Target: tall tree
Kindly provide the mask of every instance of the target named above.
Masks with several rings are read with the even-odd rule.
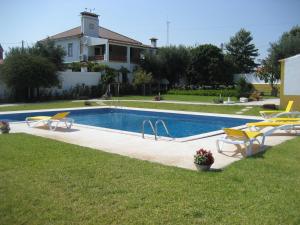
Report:
[[[253,39],[250,32],[242,28],[241,30],[237,32],[234,36],[230,38],[230,40],[228,44],[226,44],[226,49],[228,56],[229,59],[231,60],[235,67],[235,72],[238,73],[247,73],[252,72],[257,65],[255,62],[255,59],[258,55],[258,49],[256,49],[255,45],[252,43]]]
[[[146,71],[153,74],[154,79],[159,81],[165,78],[169,81],[171,85],[177,83],[181,79],[185,78],[187,69],[190,62],[190,58],[189,49],[184,46],[180,45],[181,46],[174,46],[164,47],[159,49],[156,54],[145,54],[145,58],[146,59],[142,60],[141,67]]]
[[[278,41],[270,44],[270,48],[268,50],[268,56],[262,61],[261,66],[258,70],[258,76],[263,79],[271,85],[272,91],[272,95],[277,96],[277,90],[275,86],[276,81],[280,80],[280,65],[278,61],[280,60],[300,53],[300,26],[295,26],[288,32],[284,32]]]
[[[188,80],[190,84],[194,83],[205,84],[212,84],[221,82],[224,78],[223,76],[224,74],[222,69],[224,64],[224,57],[220,49],[214,45],[208,44],[200,45],[196,47],[191,50],[191,62],[188,75]]]
[[[148,73],[144,70],[140,68],[138,69],[134,72],[133,84],[137,86],[142,85],[143,89],[143,94],[145,97],[146,93],[146,85],[151,83],[152,81],[152,74],[150,73]]]
[[[62,47],[58,46],[55,45],[54,41],[48,38],[46,40],[37,42],[32,48],[29,48],[29,52],[32,52],[33,54],[41,56],[46,58],[49,60],[56,66],[57,70],[57,71],[61,71],[65,69],[64,58],[65,54],[66,55],[65,51]]]
[[[57,69],[55,65],[47,59],[47,58],[31,54],[27,50],[22,53],[22,49],[12,49],[7,55],[2,66],[1,71],[1,79],[5,82],[7,86],[12,88],[16,94],[16,98],[22,100],[30,100],[34,95],[34,90],[36,90],[38,96],[39,94],[39,88],[43,87],[47,88],[58,84],[59,80],[58,81]]]
[[[181,46],[172,46],[161,48],[159,49],[158,54],[161,64],[161,71],[164,76],[161,78],[166,78],[170,83],[172,85],[179,82],[181,78],[183,80],[186,76],[186,72],[190,62],[190,56],[189,51],[185,46],[179,45]]]

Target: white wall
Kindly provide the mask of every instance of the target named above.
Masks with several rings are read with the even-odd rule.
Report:
[[[65,63],[78,62],[80,61],[80,38],[78,38],[72,37],[74,38],[70,38],[55,40],[55,45],[59,45],[64,48],[66,55],[64,59],[65,61]],[[73,55],[72,57],[68,57],[67,52],[68,54],[68,44],[71,43],[73,44]]]
[[[97,72],[59,72],[60,86],[61,87],[55,87],[48,89],[47,87],[47,90],[52,90],[52,91],[60,93],[65,90],[69,90],[70,88],[74,87],[78,84],[82,85],[83,84],[87,86],[93,86],[98,85],[101,78],[101,73]],[[10,93],[10,89],[7,88],[4,84],[0,82],[0,99],[4,99],[9,97]]]
[[[285,58],[284,69],[284,95],[300,95],[300,54],[286,59]]]
[[[254,74],[256,73],[249,73],[247,74],[235,74],[234,77],[234,81],[236,82],[242,77],[244,77],[248,83],[255,84],[269,84],[267,83],[263,80],[262,80],[258,77]],[[277,82],[276,83],[276,84],[280,84],[280,81],[279,81]]]
[[[99,82],[101,78],[101,73],[99,72],[60,72],[59,75],[59,77],[61,81],[61,89],[64,90],[68,90],[72,87],[76,86],[78,84],[84,84],[88,86],[98,85]]]

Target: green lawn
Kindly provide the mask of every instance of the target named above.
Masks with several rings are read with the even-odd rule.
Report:
[[[0,107],[0,112],[3,111],[10,111],[29,110],[48,109],[61,108],[66,108],[81,107],[85,107],[85,106],[83,101],[79,102],[73,102],[70,100],[65,100],[63,101],[53,101],[38,103],[24,104],[13,106],[6,106]]]
[[[186,111],[201,112],[217,113],[228,114],[235,114],[235,112],[240,111],[240,110],[245,108],[245,106],[231,105],[203,105],[181,104],[165,103],[137,102],[118,102],[117,105],[120,106],[132,107],[143,108],[159,109],[174,110]],[[260,116],[259,111],[263,109],[262,108],[258,106],[254,107],[248,111],[247,111],[242,115],[249,115]]]
[[[187,95],[162,95],[163,99],[164,100],[175,101],[179,101],[198,102],[208,102],[213,103],[213,99],[217,98],[219,97],[213,96],[205,96]],[[153,100],[154,98],[154,96],[122,96],[120,97],[114,97],[114,99],[127,100]],[[231,98],[231,99],[236,101],[236,98]]]
[[[300,224],[300,162],[300,137],[268,150],[265,154],[243,160],[233,164],[221,172],[199,172],[186,170],[133,159],[39,137],[21,134],[0,135],[0,224],[6,225],[17,224],[69,225],[74,224],[225,224]]]
[[[208,102],[213,103],[213,99],[219,98],[216,96],[207,96],[189,95],[165,95],[167,94],[163,95],[162,96],[164,100],[177,101],[199,102]],[[128,96],[114,97],[114,99],[127,100],[152,100],[154,99],[154,95],[152,96],[142,96],[130,95]],[[271,98],[276,98],[272,96],[264,96],[262,97],[267,99]],[[235,97],[231,97],[231,100],[236,101],[237,101],[237,98]],[[227,96],[222,99],[227,100]]]
[[[181,104],[153,102],[123,102],[113,103],[109,101],[106,101],[105,104],[110,105],[114,105],[131,107],[146,108],[173,110],[189,111],[200,112],[223,113],[228,114],[233,114],[238,111],[246,107],[243,106],[233,105],[228,106],[224,105],[203,105]],[[84,102],[60,101],[52,101],[54,102],[36,103],[14,106],[0,107],[0,111],[10,111],[27,110],[46,109],[76,107],[87,107],[89,106],[84,106]],[[252,115],[259,116],[259,112],[261,109],[261,107],[253,107],[252,109],[244,113],[244,115]],[[98,104],[92,104],[95,106]]]

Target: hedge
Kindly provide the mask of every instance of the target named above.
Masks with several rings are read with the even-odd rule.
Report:
[[[204,89],[196,90],[186,90],[172,89],[168,91],[167,94],[174,95],[191,95],[208,96],[219,96],[221,95],[223,97],[233,97],[237,95],[236,90],[232,89],[228,89],[212,90],[202,90]]]

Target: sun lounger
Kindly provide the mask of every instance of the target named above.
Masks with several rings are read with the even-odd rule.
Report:
[[[294,101],[289,101],[285,110],[274,110],[264,111],[260,111],[261,116],[264,118],[276,117],[276,115],[283,113],[289,113],[291,111]]]
[[[54,131],[58,127],[59,123],[64,123],[66,127],[66,128],[70,129],[72,127],[74,120],[70,118],[66,117],[71,113],[69,112],[60,112],[62,113],[58,113],[53,116],[40,116],[28,117],[26,118],[26,122],[29,127],[34,127],[44,125],[48,126],[50,130]]]
[[[252,155],[253,142],[257,142],[260,146],[260,150],[263,148],[266,135],[264,133],[253,131],[247,131],[235,129],[228,128],[224,128],[226,129],[223,129],[225,133],[225,137],[217,139],[216,143],[217,145],[218,152],[222,152],[222,148],[224,143],[232,144],[245,145],[246,151],[246,155],[248,156]],[[258,140],[259,136],[261,139],[261,141]]]
[[[292,119],[291,121],[285,120],[279,121],[275,120],[273,121],[264,121],[260,122],[248,123],[245,125],[247,126],[251,129],[249,130],[255,131],[253,130],[257,131],[263,128],[268,127],[278,127],[278,129],[285,130],[288,132],[290,132],[293,130],[297,131],[296,130],[295,128],[300,126],[300,120],[293,121]]]

